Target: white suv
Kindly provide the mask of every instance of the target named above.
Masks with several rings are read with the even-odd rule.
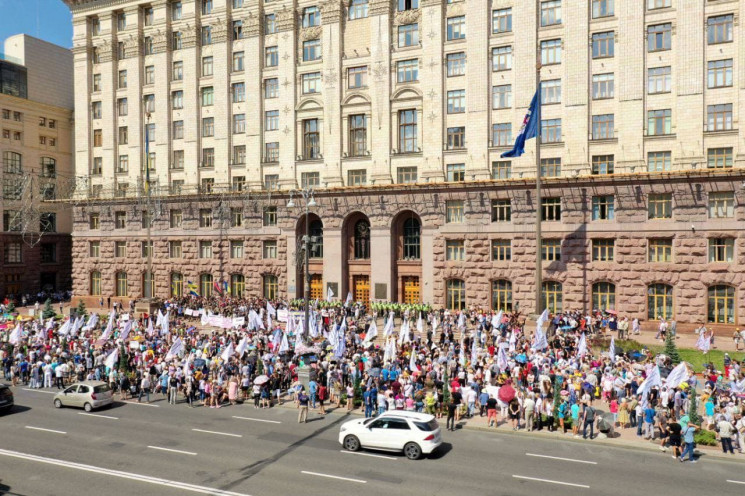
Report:
[[[403,451],[407,458],[414,460],[420,458],[422,454],[430,454],[442,444],[440,427],[433,415],[404,411],[392,411],[373,418],[352,420],[343,424],[340,430],[339,441],[348,451],[357,451],[361,448],[370,448],[389,451]]]

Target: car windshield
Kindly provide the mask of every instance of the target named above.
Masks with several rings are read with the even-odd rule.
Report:
[[[376,418],[372,417],[367,419],[363,422],[363,425],[367,425],[371,423]]]
[[[102,385],[100,385],[95,387],[94,390],[95,393],[102,393],[107,392],[111,390],[109,386],[106,384]]]
[[[439,426],[439,425],[435,419],[433,419],[428,422],[423,422],[415,421],[414,423],[419,430],[423,431],[428,432],[436,430]]]

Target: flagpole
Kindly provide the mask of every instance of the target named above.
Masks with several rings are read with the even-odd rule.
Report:
[[[536,171],[536,196],[535,200],[536,210],[535,235],[536,235],[536,258],[535,287],[536,315],[539,316],[543,312],[542,303],[542,236],[541,227],[542,217],[541,168],[541,155],[540,151],[542,126],[541,125],[541,98],[540,89],[541,54],[539,37],[540,15],[540,0],[536,0],[535,36],[536,50],[536,68],[535,83],[537,98],[537,123],[535,161]]]
[[[149,143],[148,128],[151,115],[147,108],[147,103],[145,103],[146,126],[145,141],[145,188],[147,199],[147,230],[146,234],[147,238],[147,250],[148,255],[147,262],[147,283],[146,287],[150,287],[146,296],[149,304],[153,297],[154,293],[153,282],[154,284],[154,278],[152,274],[152,252],[153,250],[151,234],[152,215],[151,202],[150,182],[149,159]],[[150,314],[150,308],[148,305],[148,314]]]

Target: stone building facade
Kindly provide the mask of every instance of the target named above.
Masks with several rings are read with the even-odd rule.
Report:
[[[1,263],[0,268],[0,298],[13,297],[20,301],[22,295],[46,291],[66,290],[71,288],[71,210],[62,205],[44,201],[56,199],[64,179],[74,176],[73,147],[72,53],[66,49],[26,35],[14,35],[5,40],[0,51],[0,150],[3,165],[0,169],[0,208],[3,218],[0,240]]]
[[[297,268],[299,237],[305,230],[302,212],[286,208],[290,189],[313,186],[318,207],[311,208],[310,232],[324,244],[313,249],[310,266],[312,297],[324,297],[330,286],[337,297],[428,302],[448,306],[474,305],[534,309],[535,212],[543,213],[545,298],[551,308],[611,308],[643,318],[674,317],[682,322],[739,323],[743,318],[742,241],[744,136],[738,124],[745,102],[742,1],[651,0],[647,2],[467,0],[272,1],[242,0],[66,0],[73,13],[76,98],[76,133],[78,174],[89,177],[89,199],[76,203],[74,287],[78,297],[136,298],[144,294],[142,243],[143,173],[146,160],[158,205],[153,223],[156,295],[169,296],[175,272],[183,292],[189,280],[203,290],[235,280],[236,290],[293,297],[302,295],[302,270]],[[504,161],[534,92],[536,54],[541,60],[543,201],[535,199],[535,143],[530,141],[522,158]],[[127,242],[127,251],[110,258],[118,242]],[[182,251],[169,259],[171,242],[179,241]]]

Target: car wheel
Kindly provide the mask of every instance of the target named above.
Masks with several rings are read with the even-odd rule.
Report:
[[[418,444],[412,442],[408,443],[404,446],[404,453],[408,459],[412,460],[416,460],[420,458],[422,454],[422,450]]]
[[[360,444],[359,439],[353,435],[349,435],[344,438],[344,447],[346,450],[354,452],[360,450]]]
[[[55,408],[60,408],[62,407],[62,403],[61,400],[55,398],[54,403]]]
[[[85,403],[84,406],[84,410],[87,412],[91,412],[93,408],[92,407],[90,403]]]

